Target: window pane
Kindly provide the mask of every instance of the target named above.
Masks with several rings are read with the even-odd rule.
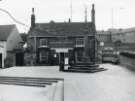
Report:
[[[78,39],[76,41],[76,45],[83,45],[84,43],[84,42],[83,38]]]
[[[40,46],[46,46],[47,44],[47,40],[45,39],[40,39]]]
[[[47,61],[48,59],[48,52],[42,51],[40,53],[40,61]]]

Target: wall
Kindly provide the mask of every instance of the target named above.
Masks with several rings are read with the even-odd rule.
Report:
[[[2,67],[4,67],[4,61],[6,57],[7,53],[6,52],[6,41],[0,41],[0,52],[2,55]]]
[[[96,34],[96,37],[99,42],[110,42],[111,40],[111,36],[112,38],[111,34],[107,33],[109,34]]]
[[[6,47],[7,51],[12,51],[17,45],[18,44],[21,42],[22,42],[21,36],[20,36],[18,31],[16,27],[12,30],[12,31],[7,40],[7,49]]]
[[[127,55],[121,54],[120,57],[120,64],[124,66],[125,66],[130,69],[135,70],[135,53],[130,53],[128,54],[124,53]],[[130,54],[130,55],[129,56],[129,54]]]

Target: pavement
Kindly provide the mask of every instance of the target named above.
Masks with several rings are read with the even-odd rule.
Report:
[[[133,72],[121,66],[109,64],[102,64],[99,66],[107,69],[109,70],[95,73],[73,73],[59,72],[59,70],[58,66],[51,66],[31,67],[14,67],[6,69],[1,69],[0,72],[0,76],[6,76],[25,77],[33,77],[58,78],[64,78],[64,101],[135,101],[135,72]],[[20,89],[24,87],[17,86],[7,85],[0,85],[0,101],[14,101],[10,99],[8,95],[9,95],[12,94],[11,98],[16,95],[16,92],[21,92],[21,97],[25,96],[24,99],[26,100],[21,99],[20,101],[30,101],[33,98],[31,94],[35,95],[34,96],[34,100],[32,101],[53,101],[51,100],[46,100],[45,95],[46,97],[45,89],[39,88],[33,88],[35,87],[29,88],[25,87],[25,89]],[[6,100],[1,96],[5,94]],[[30,96],[30,99],[28,100],[26,96]],[[10,88],[15,87],[15,90]],[[22,93],[27,92],[26,94],[22,94]],[[8,92],[8,94],[7,93],[2,93],[4,92]],[[29,92],[33,91],[33,93]]]

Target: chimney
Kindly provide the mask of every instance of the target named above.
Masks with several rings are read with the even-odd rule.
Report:
[[[85,23],[87,23],[87,7],[85,7]]]
[[[31,29],[35,27],[35,19],[34,8],[32,8],[32,12],[31,19]]]
[[[71,23],[71,20],[70,17],[68,22]]]
[[[91,16],[91,20],[94,25],[95,25],[95,11],[94,4],[92,4]]]

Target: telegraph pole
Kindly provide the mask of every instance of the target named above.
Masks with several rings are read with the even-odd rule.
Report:
[[[70,2],[70,17],[72,23],[72,15],[73,11],[72,10],[72,0]]]

